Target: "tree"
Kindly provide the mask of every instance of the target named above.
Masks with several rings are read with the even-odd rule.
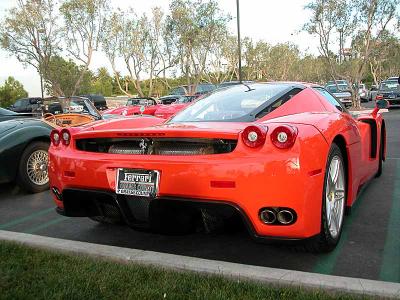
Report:
[[[0,39],[1,47],[14,56],[23,64],[33,66],[39,73],[43,75],[47,72],[47,68],[50,58],[59,50],[60,34],[60,29],[58,25],[58,16],[55,7],[55,0],[18,0],[16,7],[9,10],[5,18],[2,22],[0,28]]]
[[[109,11],[108,0],[65,0],[61,6],[60,10],[64,18],[64,35],[67,46],[67,50],[72,57],[78,62],[82,64],[81,72],[75,83],[72,94],[76,94],[79,89],[91,63],[93,55],[93,53],[99,49],[101,37],[106,25],[106,17]]]
[[[45,85],[48,93],[53,96],[69,96],[89,93],[91,90],[91,84],[93,79],[93,75],[90,71],[86,70],[84,66],[78,66],[72,59],[66,60],[59,56],[53,56],[50,60],[48,70],[45,77]],[[81,82],[78,88],[76,87],[76,83],[80,77]]]
[[[170,5],[170,15],[168,16],[167,29],[171,34],[171,41],[180,55],[179,59],[180,71],[185,77],[187,85],[194,84],[193,89],[198,84],[203,77],[208,63],[210,54],[216,44],[220,41],[220,37],[226,36],[227,30],[227,23],[230,19],[229,15],[224,14],[219,7],[217,1],[213,0],[203,1],[205,0],[173,0]]]
[[[353,106],[357,108],[360,107],[360,100],[358,96],[358,85],[365,75],[371,54],[378,50],[380,43],[383,34],[389,30],[389,25],[395,23],[398,0],[356,0],[352,1],[348,0],[314,0],[305,7],[312,11],[312,18],[304,27],[309,33],[318,36],[320,43],[320,48],[321,54],[325,59],[329,67],[330,72],[333,79],[340,77],[349,80],[353,87]],[[343,51],[343,46],[347,40],[351,40],[351,56],[342,61]],[[334,46],[336,40],[339,40],[339,58],[335,55]]]
[[[96,94],[101,94],[108,97],[112,95],[113,93],[113,79],[108,72],[106,68],[102,67],[98,69],[97,74],[93,80],[92,84],[91,91]]]
[[[116,69],[116,60],[123,60],[125,67],[124,72],[128,73],[127,78],[134,87],[136,92],[143,97],[145,93],[142,87],[143,81],[143,77],[147,77],[145,90],[147,95],[151,96],[154,88],[154,79],[160,79],[164,84],[168,86],[167,71],[176,64],[177,53],[172,51],[169,33],[165,28],[165,24],[164,15],[160,8],[152,8],[152,14],[150,18],[145,14],[138,16],[132,9],[126,12],[114,12],[107,22],[109,25],[105,31],[102,44],[105,52],[111,63],[115,77],[117,83],[121,92],[128,95],[132,95],[126,85],[120,79],[121,70]]]
[[[0,107],[7,107],[14,103],[16,100],[21,98],[28,97],[28,94],[21,83],[10,76],[11,77],[8,77],[3,86],[0,86]]]

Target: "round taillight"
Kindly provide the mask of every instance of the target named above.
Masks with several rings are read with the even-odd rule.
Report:
[[[291,126],[287,125],[283,125],[274,129],[270,136],[272,144],[278,148],[282,149],[286,149],[290,148],[294,145],[297,135],[298,131],[296,127]]]
[[[50,135],[50,139],[52,143],[54,146],[58,146],[60,143],[60,135],[59,131],[54,129],[54,130],[51,131]]]
[[[71,137],[70,132],[66,129],[62,129],[60,133],[61,141],[63,145],[68,146],[70,143]]]
[[[245,145],[252,148],[256,148],[261,146],[265,143],[267,131],[267,129],[262,126],[256,125],[252,125],[245,128],[242,133],[242,139]]]

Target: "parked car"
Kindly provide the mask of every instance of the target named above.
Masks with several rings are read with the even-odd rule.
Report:
[[[128,99],[125,106],[117,107],[119,108],[108,109],[102,112],[103,115],[110,114],[126,116],[138,115],[140,114],[153,115],[159,106],[155,99],[148,97],[137,97]]]
[[[184,85],[177,87],[174,88],[170,90],[169,95],[199,95],[206,94],[214,90],[215,90],[216,86],[214,84],[206,83],[201,83],[196,86],[192,85]]]
[[[352,92],[348,85],[346,84],[333,84],[329,85],[326,85],[325,88],[338,99],[341,103],[345,105],[345,107],[348,107],[352,105]]]
[[[350,83],[346,80],[337,80],[335,81],[328,81],[325,86],[332,85],[336,85],[334,84],[341,85],[344,89],[348,90],[351,90],[351,87]]]
[[[93,103],[97,110],[102,111],[108,109],[107,105],[106,100],[103,95],[95,94],[86,94],[84,95],[79,95],[79,97],[83,97],[87,98]]]
[[[241,85],[217,91],[198,100],[167,121],[153,117],[116,120],[112,122],[66,131],[63,144],[53,141],[49,151],[50,160],[49,172],[53,198],[57,206],[57,212],[68,217],[89,217],[101,223],[125,223],[132,227],[147,228],[163,232],[188,232],[196,230],[201,223],[207,231],[239,216],[254,238],[262,240],[303,240],[306,249],[313,251],[329,251],[335,248],[341,236],[345,210],[355,203],[360,188],[372,177],[382,174],[382,163],[385,158],[385,123],[378,109],[353,117],[336,98],[320,85],[276,82]],[[386,102],[381,100],[379,107],[386,107]],[[61,134],[56,129],[51,135]]]
[[[20,118],[29,118],[33,117],[33,114],[31,113],[18,113],[2,108],[0,108],[0,122]]]
[[[360,101],[363,102],[368,102],[369,100],[369,96],[368,91],[365,84],[359,84],[358,87],[358,96],[360,97]]]
[[[29,192],[34,193],[43,191],[49,189],[49,182],[47,169],[48,161],[48,149],[50,142],[50,136],[51,130],[56,128],[60,130],[66,127],[79,126],[101,119],[100,115],[88,99],[74,97],[70,98],[60,98],[59,101],[65,113],[54,115],[50,113],[45,114],[43,119],[26,117],[7,120],[0,123],[0,183],[15,181],[20,187]],[[58,136],[59,142],[62,136]]]
[[[390,107],[396,107],[400,106],[400,86],[399,82],[392,80],[394,81],[385,81],[381,82],[376,98],[377,100],[381,100],[383,99],[388,101],[390,105]]]
[[[155,112],[154,116],[161,118],[167,119],[169,118],[186,107],[194,100],[198,98],[198,96],[181,96],[174,102],[168,105],[160,105]]]
[[[390,77],[387,79],[385,80],[388,81],[397,81],[399,84],[400,82],[399,83],[400,77],[396,76],[394,77]]]
[[[379,88],[378,86],[374,85],[372,85],[370,90],[369,93],[369,101],[374,101],[376,100],[376,96],[378,92]]]
[[[43,100],[42,98],[37,97],[33,97],[31,98],[24,98],[16,100],[16,102],[8,108],[9,110],[20,113],[31,113],[37,109],[41,104]]]

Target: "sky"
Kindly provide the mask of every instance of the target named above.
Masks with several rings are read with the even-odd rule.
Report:
[[[303,9],[310,0],[240,0],[241,37],[247,36],[255,40],[264,40],[273,45],[278,43],[291,42],[298,45],[303,52],[307,52],[313,54],[317,54],[318,40],[301,31],[303,24],[307,22],[310,16],[308,12]],[[13,57],[3,50],[0,50],[0,86],[8,76],[12,76],[22,83],[30,96],[40,96],[40,80],[36,70],[31,67],[25,67]],[[127,9],[132,6],[137,13],[150,12],[151,8],[155,6],[161,7],[164,11],[168,10],[169,0],[111,0],[111,5],[115,8]],[[225,13],[229,13],[233,18],[230,24],[231,32],[236,34],[236,0],[219,0],[220,7]],[[105,66],[110,69],[110,65],[106,57],[101,53],[95,53],[90,69],[94,71],[100,67]],[[7,10],[15,5],[16,0],[0,0],[0,20],[4,17]]]

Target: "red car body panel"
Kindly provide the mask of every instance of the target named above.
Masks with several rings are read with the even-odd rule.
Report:
[[[381,142],[385,142],[381,134],[384,121],[380,114],[375,115],[367,114],[354,119],[350,114],[341,112],[327,102],[319,93],[309,86],[290,100],[255,122],[268,128],[266,143],[258,148],[250,148],[243,143],[241,136],[243,129],[254,123],[240,122],[205,122],[166,124],[159,118],[142,118],[118,120],[86,126],[82,129],[71,129],[72,140],[69,146],[51,146],[49,152],[49,174],[51,186],[60,191],[70,188],[106,191],[114,194],[116,186],[116,172],[117,168],[157,170],[161,173],[157,197],[161,200],[170,197],[193,200],[200,202],[205,201],[229,203],[244,213],[255,236],[292,239],[302,239],[317,235],[321,229],[321,212],[324,177],[328,154],[333,141],[343,142],[347,155],[347,207],[352,206],[362,185],[376,174],[378,167],[378,153],[373,158],[373,150],[379,149]],[[237,146],[231,153],[183,156],[173,155],[132,155],[89,152],[78,150],[74,141],[86,138],[120,138],[123,137],[194,138],[237,139]],[[286,226],[267,225],[261,222],[259,216],[260,208],[267,207],[290,207],[297,213],[296,223]],[[279,149],[270,142],[270,134],[274,129],[283,124],[295,126],[299,131],[294,145],[289,149]],[[216,187],[212,182],[230,182],[229,186]],[[59,209],[63,210],[63,203],[54,195],[54,200]],[[371,129],[376,127],[376,137],[372,134]]]
[[[182,110],[189,105],[191,104],[189,103],[175,104],[173,103],[169,105],[162,105],[158,107],[154,114],[157,117],[161,118],[168,119],[174,115],[178,112]]]

